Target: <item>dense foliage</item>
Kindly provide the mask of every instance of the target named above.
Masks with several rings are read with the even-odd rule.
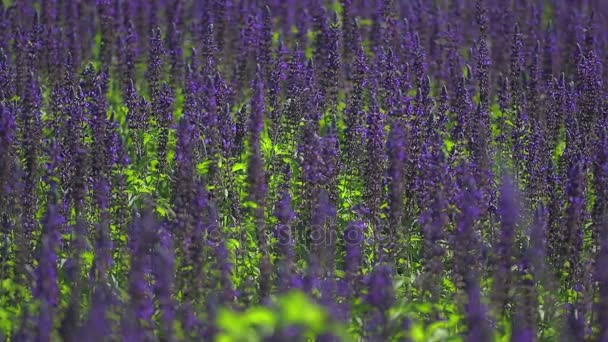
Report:
[[[307,340],[492,341],[608,341],[608,97],[603,79],[608,79],[608,1],[596,0],[4,0],[0,5],[0,339],[19,341],[294,341]]]

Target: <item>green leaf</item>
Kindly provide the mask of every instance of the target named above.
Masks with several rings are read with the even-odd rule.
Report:
[[[311,303],[305,295],[300,292],[294,291],[287,294],[279,300],[279,304],[281,309],[282,317],[288,324],[301,324],[311,329],[316,332],[322,331],[324,324],[328,318],[325,312],[315,304]]]
[[[253,307],[245,312],[244,317],[245,321],[251,324],[264,326],[271,327],[275,325],[277,321],[277,318],[270,309],[263,307]]]
[[[233,165],[231,169],[232,172],[236,172],[238,171],[245,170],[247,166],[247,164],[243,162],[238,162]]]
[[[566,146],[566,142],[567,141],[563,140],[559,142],[555,148],[554,153],[554,158],[558,158],[562,156],[565,150]]]
[[[423,323],[416,323],[410,327],[410,336],[412,340],[418,342],[426,341],[426,336],[424,328],[422,324]]]
[[[210,165],[214,162],[211,160],[206,160],[202,162],[197,164],[196,167],[197,172],[199,175],[203,175],[208,173]]]
[[[444,140],[444,145],[447,152],[450,153],[453,149],[455,145],[456,144],[452,141],[448,139]]]

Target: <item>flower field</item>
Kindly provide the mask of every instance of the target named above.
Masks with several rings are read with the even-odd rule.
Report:
[[[4,0],[0,2],[0,341],[472,341],[608,341],[608,88],[608,0]]]

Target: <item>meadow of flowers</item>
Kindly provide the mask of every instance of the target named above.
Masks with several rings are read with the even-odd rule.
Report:
[[[36,341],[608,341],[608,96],[603,80],[608,78],[608,0],[5,0],[0,2],[0,340]]]

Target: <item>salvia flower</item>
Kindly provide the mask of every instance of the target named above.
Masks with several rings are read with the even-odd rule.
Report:
[[[250,158],[248,170],[248,177],[250,185],[250,192],[249,194],[251,201],[255,203],[253,211],[254,213],[256,236],[259,248],[262,255],[260,269],[262,273],[260,280],[260,297],[265,297],[269,294],[270,286],[269,252],[268,242],[266,232],[264,210],[266,200],[267,188],[263,161],[261,153],[261,136],[264,126],[265,113],[264,110],[264,85],[262,79],[258,76],[253,84],[255,91],[251,100],[250,109],[251,107],[250,140]]]
[[[56,196],[52,195],[50,202],[47,207],[47,212],[42,223],[43,233],[41,240],[41,246],[37,272],[37,282],[35,295],[40,301],[40,309],[38,321],[38,339],[42,341],[49,340],[53,330],[54,314],[55,309],[59,302],[59,295],[57,271],[58,253],[61,237],[60,230],[66,219],[60,215],[58,206],[53,201]]]
[[[375,266],[371,273],[366,280],[367,294],[365,298],[365,302],[377,310],[372,313],[367,333],[371,339],[375,338],[382,339],[389,336],[388,309],[394,305],[395,301],[395,295],[393,286],[392,271],[388,265],[380,264]]]
[[[497,263],[496,276],[498,280],[496,283],[495,294],[498,306],[503,306],[508,300],[509,290],[512,276],[510,271],[513,263],[515,240],[517,236],[517,229],[520,213],[519,202],[516,188],[509,175],[505,175],[501,183],[498,213],[500,217],[501,225],[496,246],[496,253]]]
[[[155,224],[152,212],[148,209],[137,220],[131,227],[130,249],[133,256],[129,279],[129,293],[131,301],[132,316],[128,321],[125,333],[132,338],[142,339],[147,335],[152,327],[152,317],[154,308],[152,299],[153,292],[147,276],[150,272],[150,255],[155,236]]]
[[[275,214],[279,222],[275,230],[275,234],[277,239],[277,247],[281,256],[282,260],[278,270],[278,276],[280,283],[279,287],[284,291],[291,287],[292,278],[294,270],[294,259],[295,255],[294,246],[295,242],[292,232],[292,227],[291,223],[297,214],[292,210],[291,197],[287,190],[282,194],[276,209]]]
[[[364,222],[360,221],[351,221],[344,231],[343,241],[344,239],[345,253],[344,261],[345,267],[345,278],[347,289],[345,296],[348,297],[354,295],[359,289],[359,284],[361,273],[361,269],[363,262],[363,251],[365,239],[365,234],[366,226]]]
[[[147,0],[9,0],[0,2],[0,336],[0,340],[123,340],[127,341],[238,340],[245,336],[260,340],[315,339],[322,341],[357,339],[376,341],[461,338],[466,341],[608,340],[607,146],[608,10],[607,1],[387,0]]]

